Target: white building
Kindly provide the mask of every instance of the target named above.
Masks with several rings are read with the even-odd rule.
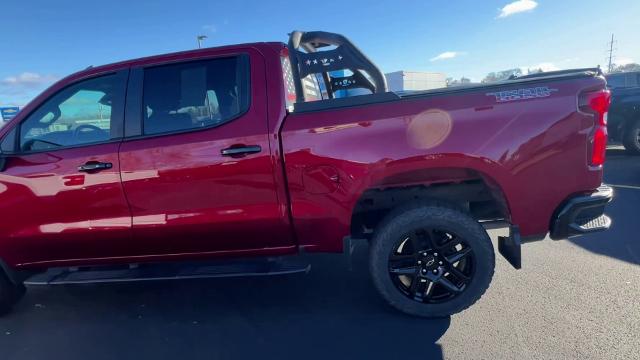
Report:
[[[389,91],[405,91],[426,90],[446,87],[446,75],[442,73],[435,73],[411,71],[398,71],[385,74],[387,80]]]

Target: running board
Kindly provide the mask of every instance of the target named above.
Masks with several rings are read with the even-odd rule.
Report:
[[[24,285],[55,285],[78,284],[107,283],[116,283],[140,281],[150,281],[207,278],[276,275],[306,272],[310,271],[310,264],[296,259],[275,258],[277,259],[247,259],[240,261],[172,263],[164,264],[138,264],[123,266],[109,266],[70,268],[54,268],[42,273],[35,274],[24,281]]]

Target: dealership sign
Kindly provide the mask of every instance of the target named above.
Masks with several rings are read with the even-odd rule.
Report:
[[[15,117],[19,110],[19,108],[17,107],[0,107],[0,116],[3,121],[8,121]]]

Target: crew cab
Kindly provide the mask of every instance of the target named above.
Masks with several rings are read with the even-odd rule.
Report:
[[[611,106],[608,118],[608,129],[611,138],[622,142],[628,154],[636,155],[640,155],[640,72],[627,72],[625,73],[617,73],[606,75],[607,85],[612,94],[611,99]]]
[[[350,253],[356,240],[368,241],[371,281],[390,305],[408,314],[427,317],[445,316],[464,310],[478,300],[491,283],[495,263],[494,248],[484,227],[494,222],[508,223],[509,235],[498,239],[498,250],[515,267],[520,269],[521,243],[545,238],[560,239],[609,228],[611,221],[603,212],[613,190],[602,185],[609,92],[599,69],[581,69],[530,76],[492,84],[440,89],[400,95],[387,90],[386,80],[379,68],[345,37],[334,33],[295,31],[287,44],[277,42],[244,44],[161,55],[90,68],[62,79],[31,102],[0,132],[0,260],[0,309],[6,313],[23,296],[26,286],[288,273],[309,270],[301,252]],[[359,89],[359,95],[350,96],[349,89]]]

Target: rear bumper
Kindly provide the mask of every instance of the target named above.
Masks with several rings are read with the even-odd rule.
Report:
[[[611,219],[604,214],[605,205],[610,202],[613,197],[613,190],[610,186],[603,185],[590,195],[572,197],[562,204],[555,213],[551,226],[550,237],[555,240],[565,239],[569,237],[580,235],[593,232],[607,230],[611,224]]]

